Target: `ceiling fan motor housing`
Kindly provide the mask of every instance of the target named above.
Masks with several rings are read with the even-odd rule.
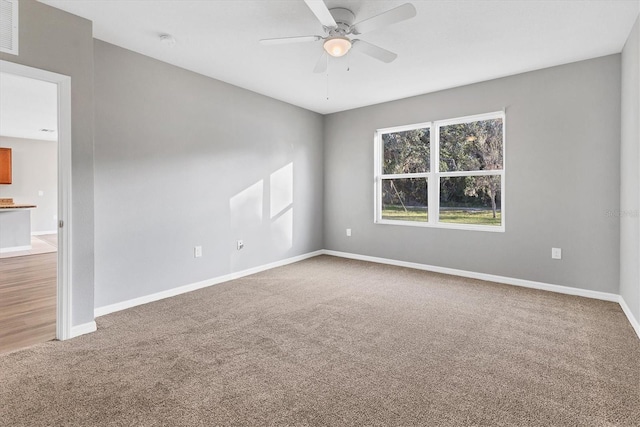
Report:
[[[338,25],[335,29],[329,28],[325,28],[329,33],[331,35],[343,35],[349,34],[351,25],[354,23],[355,15],[351,10],[344,8],[333,8],[329,10],[329,11]]]

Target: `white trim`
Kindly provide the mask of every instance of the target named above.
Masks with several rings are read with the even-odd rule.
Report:
[[[297,262],[323,254],[323,250],[316,251],[304,254],[237,272],[198,282],[144,296],[101,307],[95,308],[93,316],[97,317],[148,303],[179,295],[196,290],[219,284],[285,265]]]
[[[582,289],[527,280],[430,265],[343,252],[323,249],[237,272],[159,292],[106,306],[95,308],[93,316],[98,317],[137,306],[226,282],[321,255],[326,255],[409,268],[420,270],[452,275],[522,287],[578,296],[619,303],[621,307],[639,338],[640,338],[640,324],[634,317],[623,298],[616,294]],[[96,331],[95,321],[81,325],[73,326],[70,338]]]
[[[430,228],[438,228],[458,230],[466,230],[488,232],[505,232],[505,227],[503,226],[478,225],[468,224],[448,223],[439,221],[433,224],[426,221],[411,221],[397,220],[381,219],[376,222],[376,224],[389,225],[397,225]]]
[[[640,322],[634,316],[623,297],[619,295],[619,303],[623,311],[627,317],[632,327],[635,331],[639,339],[640,337]]]
[[[451,177],[482,176],[498,176],[504,174],[504,170],[496,170],[486,169],[488,170],[466,171],[438,172],[439,177]]]
[[[58,308],[57,337],[61,340],[67,339],[73,336],[71,328],[72,320],[72,233],[73,226],[72,215],[72,140],[71,117],[71,79],[67,77],[58,82],[58,207],[58,223],[64,225],[58,228]]]
[[[10,247],[0,248],[0,253],[7,253],[21,251],[31,250],[33,246],[29,245],[24,245],[26,246],[18,246]]]
[[[339,257],[391,265],[463,277],[523,287],[579,296],[613,302],[619,302],[620,296],[616,294],[582,289],[533,281],[482,273],[417,263],[396,260],[330,250],[324,250],[323,254]]]
[[[439,175],[440,171],[440,127],[439,122],[434,122],[431,131],[431,141],[432,143],[430,148],[431,160],[431,167],[430,169],[431,175],[427,182],[428,200],[428,223],[430,226],[434,226],[440,223],[440,182],[441,180]]]
[[[64,75],[7,61],[0,60],[0,71],[20,76],[53,83],[57,85],[58,91],[58,219],[64,221],[64,227],[58,229],[57,308],[56,337],[61,341],[72,337],[72,274],[72,248],[70,243],[72,234],[71,172],[72,166],[71,105],[71,78]]]
[[[432,175],[431,174],[430,172],[423,172],[419,173],[411,173],[393,174],[389,174],[381,175],[380,178],[381,180],[402,179],[406,178],[413,179],[424,178],[428,178]]]
[[[69,338],[74,338],[86,334],[94,332],[98,329],[95,321],[90,322],[74,326],[71,328],[71,332]]]
[[[39,231],[31,232],[31,235],[34,236],[48,235],[53,234],[57,234],[57,230],[50,230],[48,231]]]
[[[374,133],[374,163],[373,168],[374,178],[373,182],[374,186],[374,197],[373,199],[374,207],[373,211],[374,215],[373,222],[376,224],[381,217],[382,185],[382,168],[383,146],[382,135],[385,131],[380,129]]]
[[[506,218],[505,214],[506,210],[506,183],[507,151],[507,143],[506,139],[507,131],[506,108],[502,110],[502,134],[503,138],[502,143],[502,161],[501,188],[501,192],[500,196],[501,200],[500,212],[501,216],[501,226],[504,231],[506,231]]]

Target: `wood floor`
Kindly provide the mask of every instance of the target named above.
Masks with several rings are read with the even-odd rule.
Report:
[[[0,353],[6,352],[55,339],[56,329],[56,309],[57,253],[42,254],[0,259]]]

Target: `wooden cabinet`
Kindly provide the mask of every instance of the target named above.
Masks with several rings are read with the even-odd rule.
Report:
[[[11,148],[4,148],[0,147],[0,184],[12,184],[12,167]]]

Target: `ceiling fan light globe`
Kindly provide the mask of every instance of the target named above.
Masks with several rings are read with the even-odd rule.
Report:
[[[340,57],[345,55],[350,49],[352,45],[350,40],[345,37],[332,37],[325,40],[323,46],[324,50],[330,55],[334,57]]]

